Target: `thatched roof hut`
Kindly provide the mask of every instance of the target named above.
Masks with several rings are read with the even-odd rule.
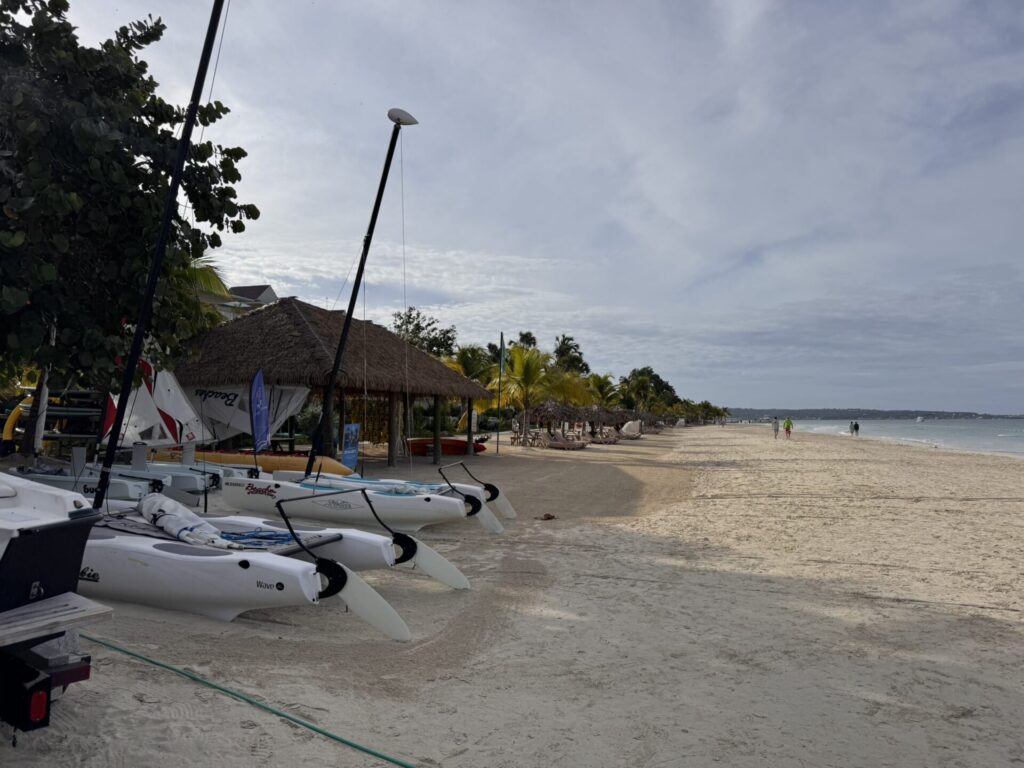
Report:
[[[191,361],[180,365],[174,373],[183,385],[228,385],[250,381],[261,366],[268,384],[324,387],[332,367],[344,320],[345,312],[326,310],[293,298],[285,298],[232,320],[189,342]],[[338,379],[338,388],[353,393],[409,393],[412,397],[438,395],[448,397],[486,399],[491,395],[478,383],[455,372],[430,355],[414,347],[386,329],[371,322],[353,319]]]

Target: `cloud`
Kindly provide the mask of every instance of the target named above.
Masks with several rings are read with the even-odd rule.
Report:
[[[333,303],[361,246],[390,128],[383,116],[389,106],[405,106],[422,122],[406,131],[389,183],[367,272],[367,314],[384,322],[405,300],[457,327],[465,342],[494,341],[500,331],[532,330],[548,346],[559,333],[574,335],[594,368],[620,374],[649,363],[686,395],[734,405],[908,407],[1020,411],[1020,389],[1010,372],[1024,356],[1014,333],[1021,325],[1018,221],[1024,200],[1024,11],[1014,2],[656,2],[636,6],[613,3],[293,4],[286,15],[273,3],[234,4],[213,93],[235,111],[209,134],[219,142],[247,147],[240,196],[259,205],[264,216],[222,250],[218,260],[232,283],[264,282],[317,303]],[[146,54],[164,91],[181,102],[193,75],[207,11],[194,3],[74,1],[71,15],[89,40],[149,11],[165,15],[169,34]]]

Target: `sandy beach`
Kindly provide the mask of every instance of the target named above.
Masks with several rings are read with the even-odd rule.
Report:
[[[1024,560],[1024,464],[1011,458],[948,452],[861,439],[800,434],[774,440],[765,426],[728,426],[670,430],[635,441],[570,453],[504,446],[471,459],[474,472],[504,487],[520,514],[499,537],[470,522],[426,529],[422,537],[463,569],[474,589],[455,593],[416,573],[365,574],[405,618],[415,638],[405,645],[384,640],[333,600],[314,608],[252,612],[230,624],[118,603],[114,620],[92,627],[90,633],[249,694],[336,733],[421,766],[933,766],[1005,766],[1024,762],[1024,598],[1020,571]],[[384,764],[207,688],[88,642],[94,654],[93,680],[73,687],[55,707],[51,728],[0,744],[0,765],[165,766],[372,766]],[[425,459],[387,474],[424,480],[437,476]]]

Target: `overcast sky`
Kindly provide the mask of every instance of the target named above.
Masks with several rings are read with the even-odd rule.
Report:
[[[407,302],[458,328],[461,343],[482,343],[530,329],[548,350],[560,332],[574,336],[594,370],[619,375],[650,364],[685,396],[731,406],[911,408],[1024,413],[1024,275],[1021,261],[1024,208],[1024,3],[943,0],[841,3],[695,0],[691,2],[287,2],[233,0],[212,95],[234,110],[209,136],[248,149],[239,196],[258,205],[263,216],[216,257],[230,284],[272,283],[277,293],[331,306],[359,252],[389,137],[388,107],[403,106],[422,123],[403,131],[403,160],[396,159],[368,267],[366,317],[384,322]],[[71,16],[86,43],[95,43],[123,24],[152,12],[169,24],[165,39],[144,53],[166,98],[187,102],[210,7],[196,0],[72,0]]]

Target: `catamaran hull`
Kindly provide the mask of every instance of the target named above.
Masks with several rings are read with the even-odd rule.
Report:
[[[316,555],[337,561],[356,571],[361,571],[390,568],[395,565],[394,545],[389,537],[352,528],[332,528],[297,524],[293,524],[294,531],[301,537],[305,535],[332,536],[341,535],[340,539],[313,547]],[[289,533],[284,521],[244,515],[216,517],[202,517],[203,521],[228,534],[258,530],[282,533]],[[300,549],[293,557],[308,560],[309,556]]]
[[[457,492],[479,498],[482,503],[489,503],[499,514],[508,519],[513,519],[517,517],[517,513],[503,492],[493,484],[489,484],[486,489],[476,485],[460,483],[451,483]],[[420,483],[404,481],[413,486],[421,486],[426,489],[435,488],[444,488],[442,484]],[[402,482],[385,479],[381,482]],[[490,498],[489,492],[493,492],[493,498]]]
[[[79,580],[79,591],[86,596],[137,603],[159,608],[189,612],[228,622],[246,610],[318,603],[320,579],[313,564],[268,553],[219,550],[163,539],[118,532],[94,527],[85,550]]]
[[[55,475],[40,473],[23,473],[13,469],[7,473],[26,480],[70,492],[80,493],[88,497],[95,495],[99,478],[91,473],[77,478],[69,475]],[[132,501],[137,501],[150,492],[150,484],[146,481],[138,481],[113,478],[109,481],[108,498]]]
[[[209,487],[209,479],[198,474],[173,470],[167,470],[150,465],[145,469],[140,469],[124,464],[114,464],[112,468],[113,473],[128,477],[134,475],[144,479],[160,481],[165,489],[173,489],[186,493],[199,494]],[[99,473],[99,466],[91,465],[90,469],[95,473]]]
[[[397,564],[393,540],[387,536],[350,528],[332,528],[292,523],[292,527],[300,537],[307,535],[329,537],[340,533],[341,540],[312,546],[316,555],[333,559],[356,571],[401,567]],[[419,540],[411,538],[415,553],[404,564],[415,568],[438,581],[455,589],[470,589],[470,582],[452,563]],[[223,517],[203,517],[204,520],[223,532],[232,533],[262,529],[277,532],[287,532],[288,528],[283,521],[242,515]],[[300,550],[289,556],[310,560],[309,555]]]
[[[294,482],[324,490],[356,490],[361,488],[375,494],[390,494],[392,488],[396,486],[410,490],[411,494],[398,494],[398,496],[432,496],[459,501],[464,498],[477,500],[471,507],[477,510],[476,516],[482,526],[495,534],[500,534],[505,529],[492,512],[487,509],[487,497],[482,487],[458,482],[450,485],[433,482],[413,482],[409,480],[371,480],[360,476],[349,477],[332,474],[318,474],[310,475],[307,481],[304,473],[285,470],[279,470],[273,473],[273,479]],[[377,506],[376,495],[373,506]]]
[[[277,514],[276,503],[283,500],[286,513],[296,518],[317,520],[329,523],[381,529],[381,525],[361,493],[339,493],[332,489],[318,488],[313,485],[261,479],[226,479],[222,490],[224,501],[230,506],[240,510],[273,516]],[[386,525],[393,529],[408,532],[415,532],[428,525],[461,520],[468,514],[463,500],[436,496],[404,495],[371,493],[373,508]]]

